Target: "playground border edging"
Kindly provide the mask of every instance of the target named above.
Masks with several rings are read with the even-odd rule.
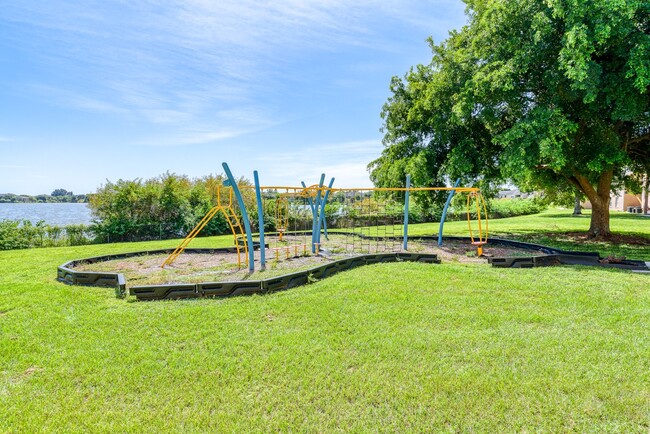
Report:
[[[61,282],[73,285],[105,287],[114,287],[117,298],[123,298],[126,294],[126,277],[121,273],[81,271],[72,269],[77,265],[87,263],[93,263],[139,256],[144,256],[158,254],[168,254],[174,249],[159,249],[155,250],[130,252],[93,257],[68,261],[57,268],[57,280]],[[185,249],[189,253],[209,253],[224,252],[231,253],[237,250],[233,247],[227,247],[225,248],[195,249]]]
[[[223,298],[242,295],[260,294],[284,290],[304,285],[360,266],[401,261],[432,263],[441,263],[436,254],[402,253],[383,253],[362,255],[335,261],[305,270],[261,280],[222,282],[209,282],[193,284],[178,284],[135,286],[130,288],[130,294],[135,296],[139,300],[153,300],[187,298]]]
[[[222,282],[206,282],[194,284],[177,284],[138,286],[130,288],[130,293],[140,300],[151,300],[176,298],[224,297],[272,292],[291,288],[328,277],[337,273],[363,265],[384,262],[407,261],[441,263],[436,254],[400,253],[370,254],[357,256],[336,261],[304,271],[292,273],[263,280]],[[639,260],[624,260],[616,262],[604,261],[597,252],[587,252],[569,251],[536,244],[498,238],[492,238],[488,243],[539,251],[546,254],[524,257],[490,257],[487,262],[494,267],[515,268],[527,268],[558,265],[574,265],[597,266],[641,272],[650,272],[650,263]],[[126,277],[121,273],[78,271],[72,269],[78,264],[99,262],[117,259],[158,254],[169,254],[173,249],[163,249],[113,254],[69,261],[57,268],[57,280],[67,284],[88,286],[113,287],[118,298],[126,297]],[[184,251],[188,253],[200,253],[237,252],[235,247],[223,248],[189,248]],[[437,241],[437,236],[412,236],[411,239],[428,240]],[[442,240],[453,240],[468,241],[470,237],[446,236]]]

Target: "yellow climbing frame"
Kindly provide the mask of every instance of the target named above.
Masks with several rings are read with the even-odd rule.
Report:
[[[280,194],[277,198],[275,204],[275,210],[276,226],[278,234],[279,241],[283,241],[283,236],[289,226],[289,206],[288,201],[287,194]]]
[[[471,192],[467,197],[467,218],[470,237],[473,245],[477,246],[477,252],[478,256],[483,256],[483,245],[487,244],[488,236],[488,220],[486,203],[483,196],[478,192]],[[474,237],[474,233],[472,229],[471,218],[472,207],[474,207],[476,212],[478,230],[477,233],[477,238]]]
[[[218,186],[216,194],[218,204],[211,209],[183,240],[179,245],[166,259],[161,266],[161,268],[172,264],[191,242],[204,228],[215,215],[220,212],[223,214],[230,228],[234,238],[237,257],[238,267],[242,268],[242,248],[244,255],[244,266],[248,266],[248,246],[244,230],[233,208],[233,193],[232,188],[228,188],[228,201],[227,205],[222,205],[221,200],[222,186]]]

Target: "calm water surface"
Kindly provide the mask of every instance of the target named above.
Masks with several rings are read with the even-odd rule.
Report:
[[[0,203],[0,220],[6,219],[13,220],[29,220],[33,223],[43,220],[48,224],[61,226],[73,224],[90,224],[91,220],[91,212],[87,205],[88,204],[70,203]]]

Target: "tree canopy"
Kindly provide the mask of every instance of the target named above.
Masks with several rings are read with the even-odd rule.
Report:
[[[524,188],[554,191],[576,188],[590,200],[593,208],[590,236],[609,236],[609,199],[611,190],[630,179],[630,173],[647,173],[650,166],[650,2],[637,0],[466,0],[468,23],[460,30],[451,32],[447,40],[439,44],[429,41],[433,54],[431,64],[414,66],[403,78],[393,77],[390,88],[392,93],[383,109],[385,149],[380,157],[369,165],[372,180],[379,186],[399,186],[408,172],[416,185],[439,185],[451,177],[493,185],[509,180]]]
[[[51,196],[55,197],[66,196],[72,196],[73,192],[65,190],[67,189],[58,188],[60,189],[55,189],[51,194]]]

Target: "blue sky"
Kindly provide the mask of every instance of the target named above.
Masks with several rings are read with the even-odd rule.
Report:
[[[251,0],[108,1],[10,0],[0,3],[0,193],[40,194],[63,188],[79,193],[92,192],[107,180],[149,178],[168,171],[195,177],[221,172],[221,162],[227,161],[235,175],[252,179],[252,170],[258,170],[263,185],[315,183],[322,172],[335,177],[338,187],[370,186],[366,165],[381,153],[381,107],[388,97],[390,77],[405,74],[412,65],[429,62],[431,55],[425,40],[431,35],[437,43],[446,38],[449,31],[466,23],[461,0],[402,1],[370,0],[285,0],[274,2]]]

